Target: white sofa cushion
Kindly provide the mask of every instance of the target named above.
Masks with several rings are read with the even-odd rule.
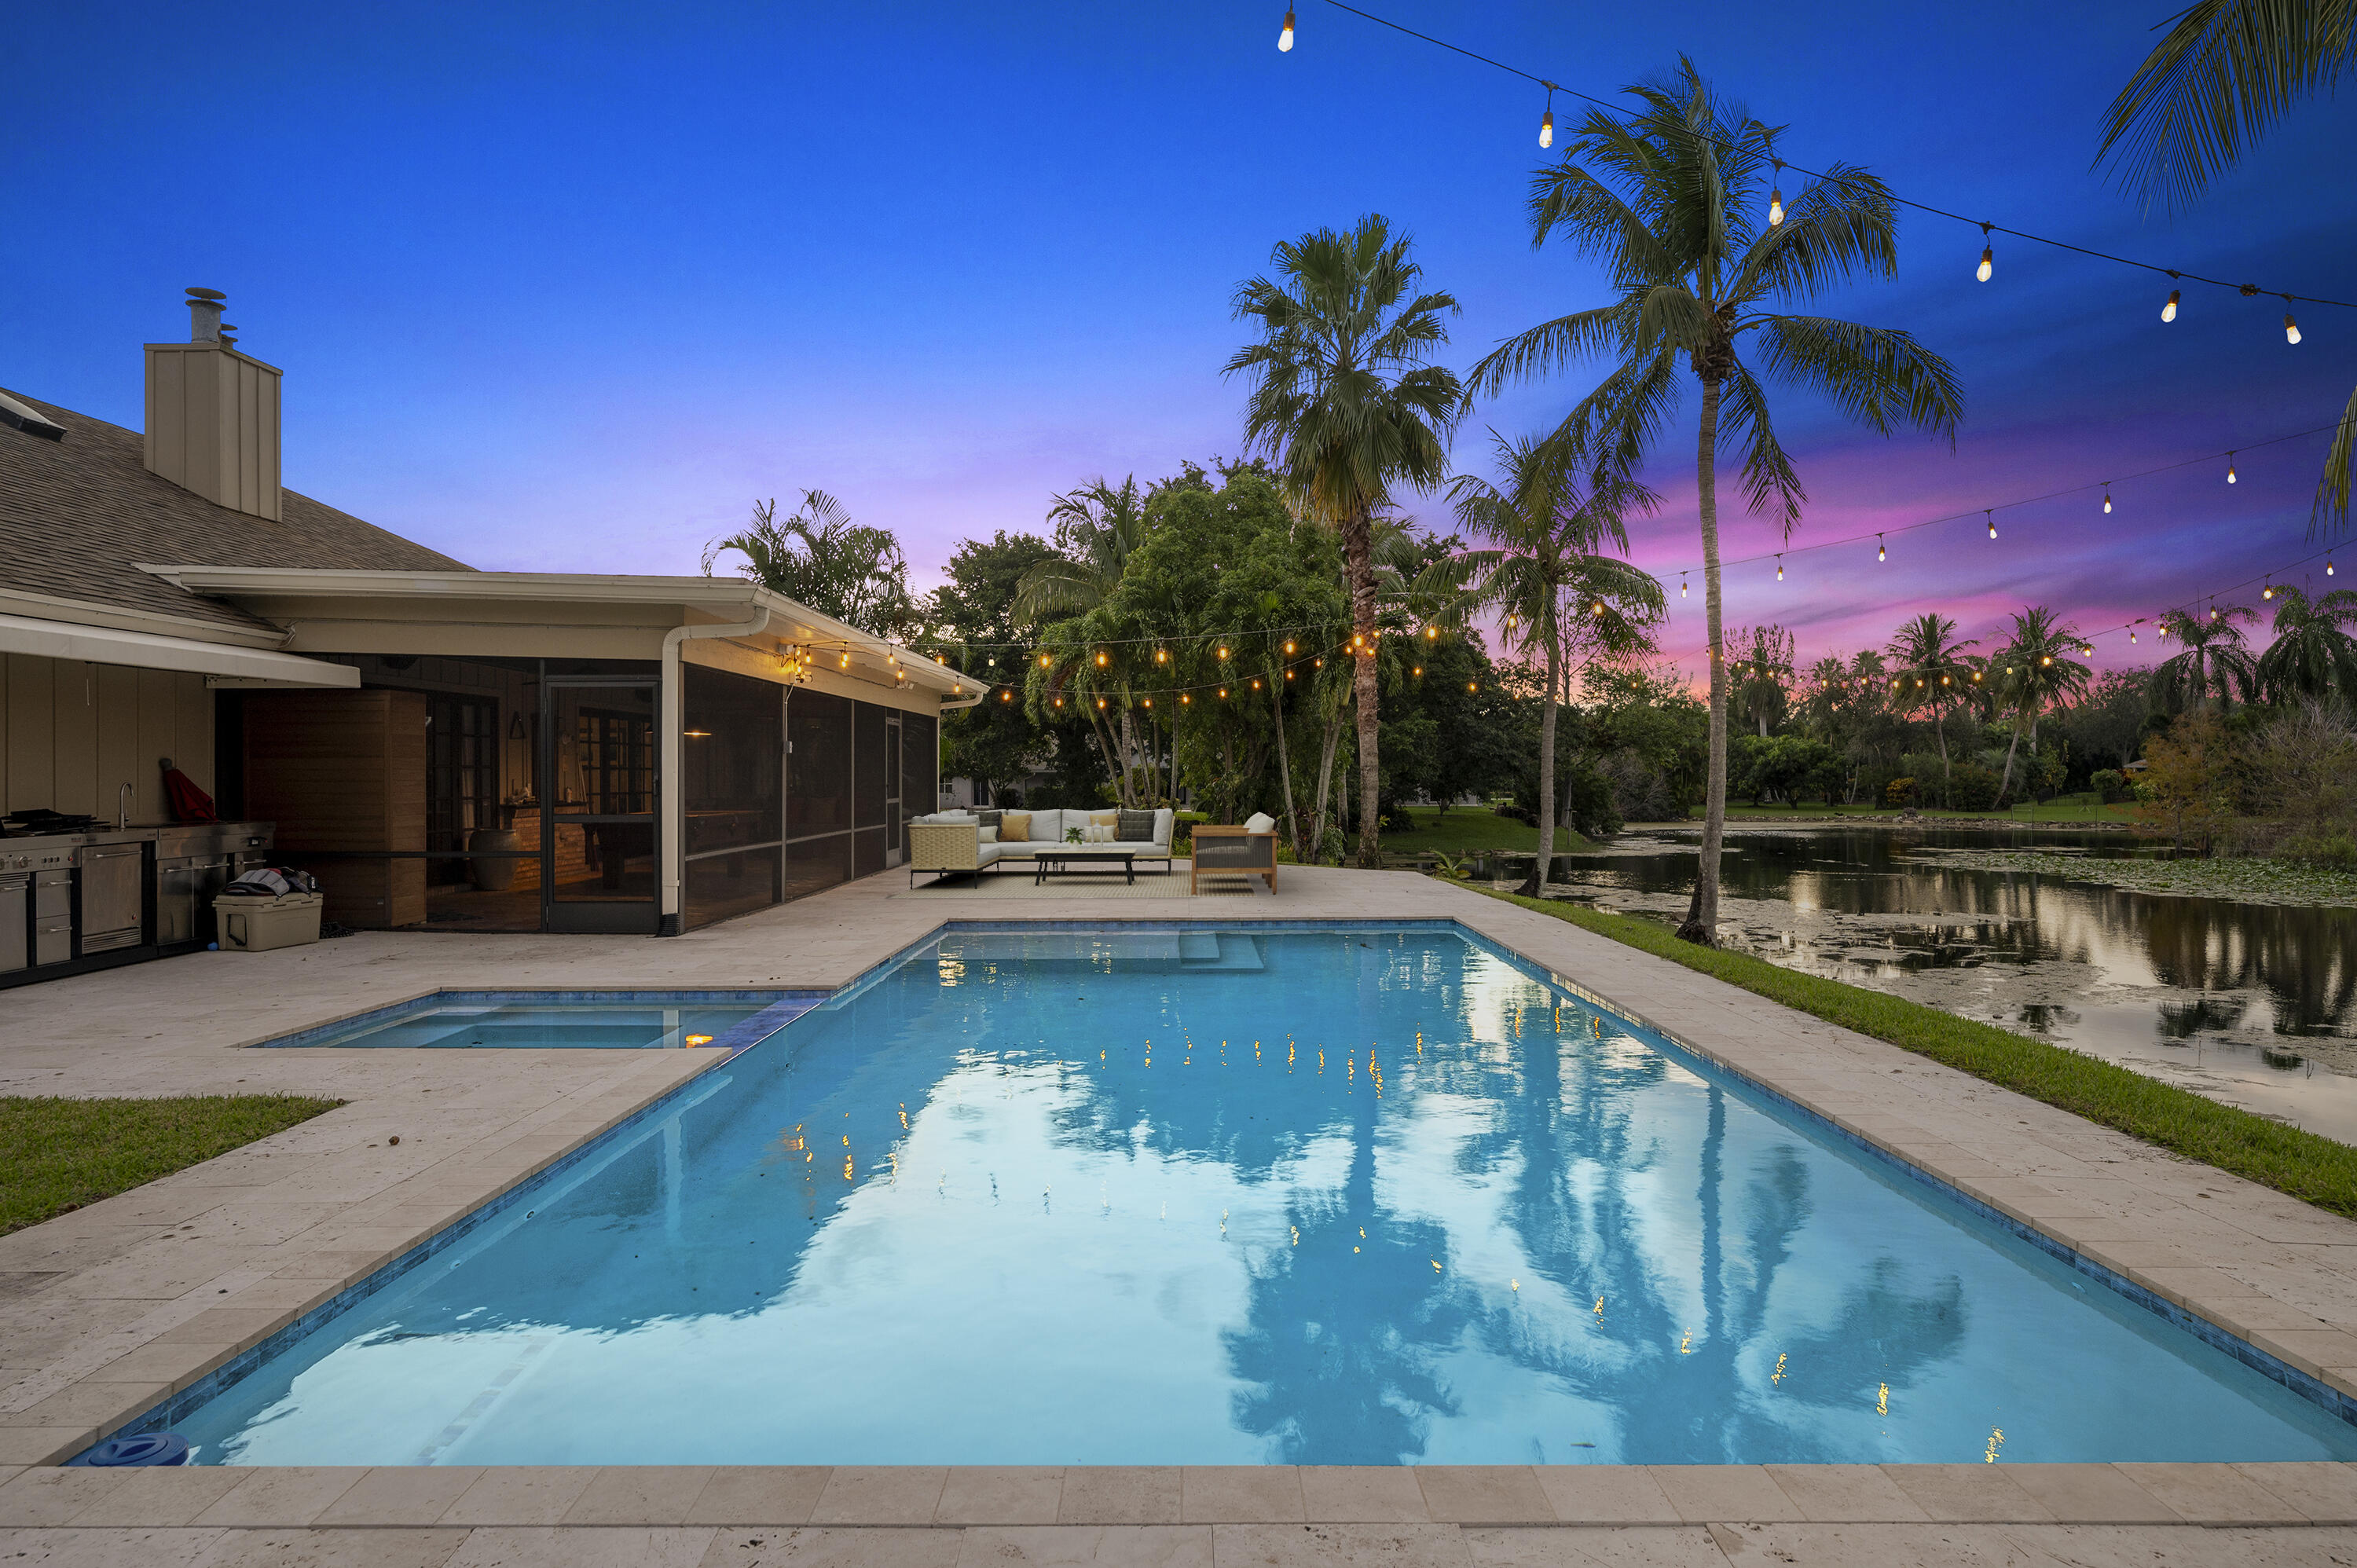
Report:
[[[1167,850],[1172,843],[1175,817],[1175,811],[1169,808],[1157,809],[1154,822],[1153,841],[1157,846]]]
[[[1275,826],[1275,819],[1265,813],[1256,812],[1246,819],[1243,825],[1247,832],[1256,833],[1273,832]]]

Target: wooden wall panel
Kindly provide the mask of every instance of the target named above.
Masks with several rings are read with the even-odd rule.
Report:
[[[244,759],[248,815],[277,823],[276,847],[289,852],[418,851],[425,844],[425,697],[415,692],[367,691],[257,693],[245,700]],[[326,861],[312,867],[326,892],[325,917],[346,924],[382,927],[422,923],[425,917],[424,862],[356,859]]]
[[[98,728],[95,666],[76,661],[52,660],[54,742],[54,808],[61,811],[99,814],[96,780],[96,739]],[[114,820],[113,805],[110,800],[102,815],[107,822]]]

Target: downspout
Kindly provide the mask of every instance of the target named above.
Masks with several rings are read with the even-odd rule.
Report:
[[[681,649],[685,640],[731,638],[757,634],[767,628],[772,613],[767,606],[757,606],[752,618],[743,623],[675,627],[665,634],[662,650],[660,702],[662,726],[659,787],[662,799],[659,827],[659,862],[662,871],[658,936],[680,936],[683,906],[683,679]]]
[[[973,698],[939,703],[936,709],[934,765],[931,773],[934,799],[927,806],[927,814],[940,809],[941,768],[941,749],[944,739],[943,727],[939,715],[974,707],[984,701],[995,688],[985,683]],[[902,804],[905,823],[908,803],[905,800]]]

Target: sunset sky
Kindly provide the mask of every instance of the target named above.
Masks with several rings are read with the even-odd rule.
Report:
[[[1462,369],[1505,334],[1604,297],[1591,264],[1530,242],[1523,206],[1543,96],[1529,84],[1307,0],[1295,51],[1275,49],[1283,1],[976,6],[890,5],[264,6],[27,5],[9,22],[10,156],[0,164],[0,384],[136,427],[142,342],[185,337],[184,286],[223,288],[245,349],[285,370],[286,483],[485,568],[683,573],[760,498],[815,485],[901,537],[922,586],[963,537],[1038,527],[1049,495],[1099,474],[1152,478],[1237,449],[1242,387],[1217,373],[1241,338],[1228,298],[1279,239],[1379,210],[1412,233],[1430,282],[1462,300],[1447,360]],[[1911,330],[1960,371],[1970,403],[1958,445],[1855,431],[1803,392],[1782,394],[1779,420],[1812,496],[1793,546],[1997,506],[1997,542],[1974,520],[1894,536],[1884,565],[1869,542],[1729,570],[1728,618],[1792,627],[1804,657],[1884,640],[1902,616],[1936,607],[1986,640],[2009,608],[2043,601],[2093,632],[2299,560],[2324,435],[2260,445],[2328,424],[2357,384],[2357,310],[2301,306],[2302,345],[2285,344],[2277,290],[2357,300],[2356,100],[2308,107],[2197,209],[2146,218],[2091,166],[2100,114],[2175,4],[1586,6],[1385,0],[1368,8],[1568,84],[1603,94],[1684,54],[1784,134],[1795,162],[1857,161],[1928,204],[2270,290],[2257,300],[2189,284],[2183,315],[2162,326],[2166,278],[2000,237],[1994,282],[1976,284],[1977,227],[1913,213],[1901,230],[1902,275],[1825,301],[1826,312]],[[1672,585],[1666,653],[1695,667],[1702,597],[1676,601],[1676,569],[1694,566],[1692,401],[1648,474],[1668,503],[1639,528],[1638,559]],[[1456,460],[1486,465],[1489,435],[1550,424],[1599,373],[1592,367],[1475,410]],[[1737,520],[1729,556],[1775,548],[1771,526]],[[2244,447],[2231,489],[2222,457],[2143,479],[2122,476]],[[2147,652],[2100,637],[2099,667]]]

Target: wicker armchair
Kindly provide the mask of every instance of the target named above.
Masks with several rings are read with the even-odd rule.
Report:
[[[978,822],[969,822],[959,823],[909,823],[906,828],[907,861],[911,886],[918,873],[928,872],[946,875],[963,873],[976,875],[999,857],[999,845],[982,843]]]
[[[1240,826],[1198,824],[1192,829],[1193,849],[1189,892],[1195,892],[1205,875],[1261,875],[1273,894],[1276,873],[1276,835],[1274,831],[1255,832]]]

